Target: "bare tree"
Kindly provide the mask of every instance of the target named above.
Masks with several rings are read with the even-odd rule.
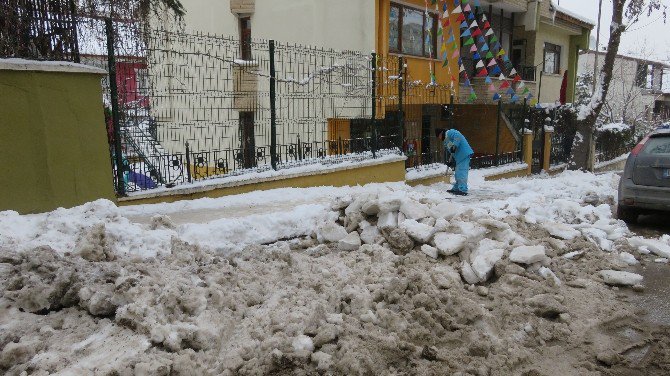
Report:
[[[612,79],[615,59],[618,53],[622,35],[626,29],[639,20],[641,16],[645,14],[649,15],[654,12],[662,12],[665,21],[667,7],[666,0],[612,0],[612,16],[610,30],[610,36],[603,66],[600,72],[598,83],[589,103],[581,107],[578,117],[580,121],[577,127],[577,132],[573,142],[572,153],[567,167],[572,170],[593,170],[595,155],[595,144],[594,135],[598,118],[605,103]]]

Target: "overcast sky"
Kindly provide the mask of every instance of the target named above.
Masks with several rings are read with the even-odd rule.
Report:
[[[664,23],[662,13],[657,12],[648,17],[643,17],[637,22],[629,27],[629,29],[623,36],[619,52],[623,53],[643,56],[647,56],[651,58],[670,62],[670,16],[666,24]],[[553,0],[563,7],[596,21],[598,17],[598,0]],[[609,27],[612,15],[612,0],[603,0],[603,6],[601,22],[600,39],[600,46],[606,45],[609,35]],[[591,35],[596,37],[596,29],[595,26]],[[666,0],[666,4],[670,5],[670,1]]]

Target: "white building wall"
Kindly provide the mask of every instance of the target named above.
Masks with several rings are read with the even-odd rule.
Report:
[[[651,116],[655,100],[658,95],[650,90],[641,88],[636,85],[637,61],[633,59],[617,57],[613,69],[613,75],[607,98],[607,102],[603,109],[603,113],[611,117],[613,121],[624,121],[629,123],[633,123],[638,120],[647,119]],[[594,70],[595,56],[595,52],[589,52],[580,55],[579,60],[578,76],[588,73],[593,74]],[[598,56],[598,75],[604,64],[604,55]]]

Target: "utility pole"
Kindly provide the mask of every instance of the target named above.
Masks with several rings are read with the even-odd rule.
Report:
[[[594,65],[594,73],[593,80],[592,91],[595,95],[595,89],[598,79],[598,65],[599,51],[600,29],[601,24],[602,4],[602,0],[599,0],[599,7],[598,16],[597,29],[596,44],[595,48]]]

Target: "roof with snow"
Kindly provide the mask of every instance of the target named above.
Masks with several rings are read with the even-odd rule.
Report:
[[[596,25],[595,21],[589,18],[583,16],[579,14],[557,4],[552,0],[551,3],[551,9],[557,12],[570,17],[583,23],[591,26],[592,27]]]

